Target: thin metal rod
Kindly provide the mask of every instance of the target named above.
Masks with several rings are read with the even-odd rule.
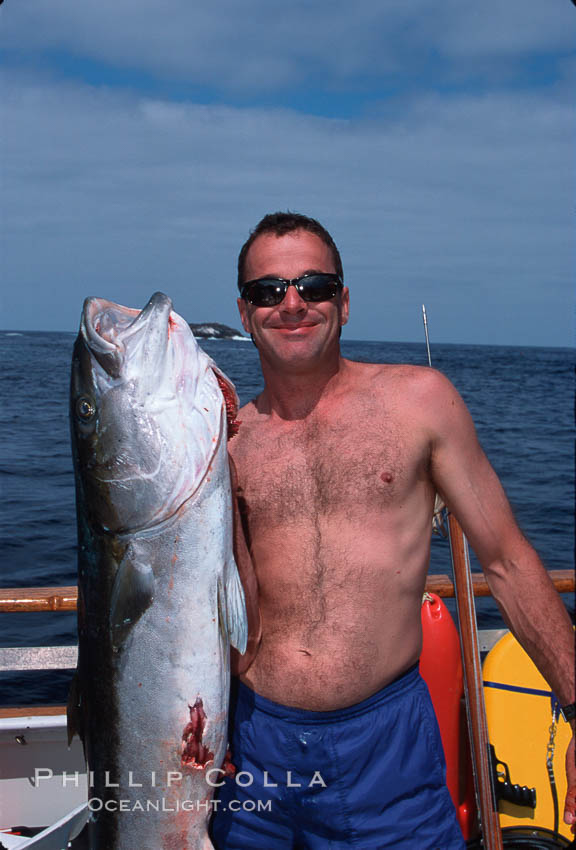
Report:
[[[431,368],[432,365],[430,348],[429,341],[428,326],[426,308],[424,304],[422,306],[422,310],[424,327],[426,344],[428,361],[428,364]]]

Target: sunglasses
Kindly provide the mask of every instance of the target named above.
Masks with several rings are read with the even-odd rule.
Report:
[[[271,307],[276,306],[282,302],[288,290],[289,286],[293,285],[302,299],[307,302],[320,302],[330,300],[336,296],[343,288],[343,283],[339,275],[335,273],[312,273],[290,280],[273,277],[265,277],[250,281],[244,284],[241,290],[241,298],[258,307]]]

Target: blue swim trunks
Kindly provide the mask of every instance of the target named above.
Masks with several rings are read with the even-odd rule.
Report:
[[[416,665],[382,690],[354,706],[340,710],[320,712],[283,706],[258,695],[238,681],[234,682],[231,705],[231,751],[237,775],[227,778],[216,793],[211,831],[216,850],[336,850],[353,847],[362,850],[463,850],[465,845],[445,781],[445,762],[438,727],[429,693]]]

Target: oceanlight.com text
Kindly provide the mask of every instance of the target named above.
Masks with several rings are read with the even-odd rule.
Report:
[[[231,800],[225,805],[221,805],[222,801],[218,800],[192,800],[174,801],[163,798],[152,800],[131,800],[127,799],[113,800],[104,800],[95,797],[88,800],[88,807],[91,812],[98,812],[102,810],[110,812],[165,812],[176,813],[182,811],[188,812],[201,811],[210,814],[219,810],[258,812],[265,811],[270,812],[272,808],[272,801],[252,800],[241,801],[237,800]]]

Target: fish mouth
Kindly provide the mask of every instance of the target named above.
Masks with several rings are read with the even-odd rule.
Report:
[[[172,307],[171,299],[162,292],[156,292],[151,297],[145,307],[141,310],[126,307],[105,299],[93,297],[87,298],[84,303],[80,331],[95,358],[110,376],[116,378],[120,376],[126,359],[126,346],[129,341],[137,348],[142,348],[151,357],[151,352],[165,349],[168,337]]]

